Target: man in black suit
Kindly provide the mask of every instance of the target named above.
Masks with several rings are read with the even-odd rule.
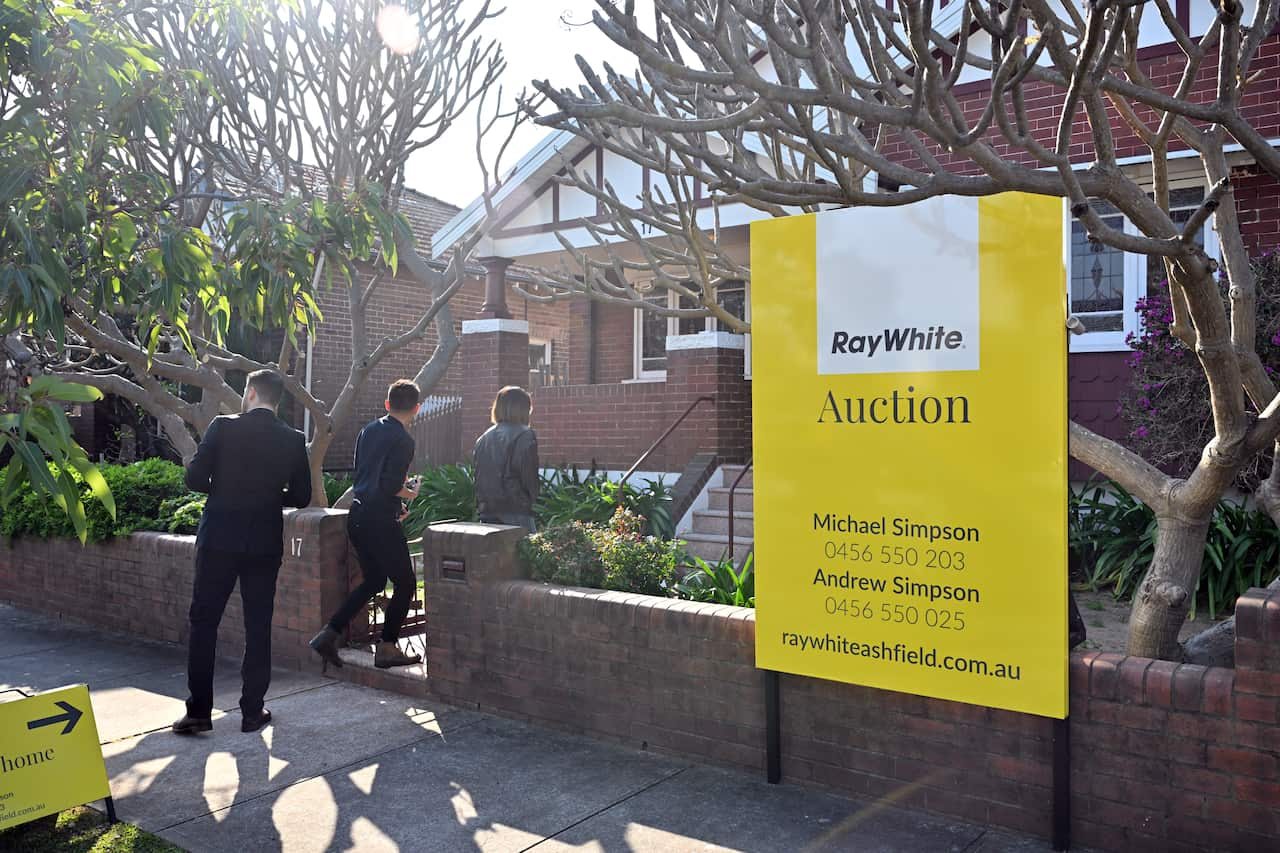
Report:
[[[239,580],[245,627],[245,648],[242,669],[242,732],[256,732],[272,720],[263,703],[270,680],[270,640],[276,582],[283,555],[283,507],[305,507],[311,500],[311,482],[305,437],[278,419],[276,412],[284,391],[283,378],[274,370],[260,370],[248,376],[240,415],[220,416],[211,423],[186,473],[187,487],[209,495],[197,534],[194,586],[190,617],[187,714],[172,725],[175,733],[189,735],[212,730],[213,674],[218,626],[233,588]]]

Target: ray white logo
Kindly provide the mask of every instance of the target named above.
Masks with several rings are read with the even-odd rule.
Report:
[[[904,327],[883,330],[881,334],[860,335],[842,331],[833,332],[831,354],[842,353],[853,355],[864,355],[868,358],[873,358],[879,353],[937,350],[941,349],[956,350],[964,347],[964,334],[958,330],[948,330],[943,324],[922,329],[918,327]]]
[[[890,209],[849,209],[817,218],[816,244],[817,300],[817,368],[820,375],[872,373],[910,373],[978,370],[979,362],[978,205],[971,199],[943,199]]]

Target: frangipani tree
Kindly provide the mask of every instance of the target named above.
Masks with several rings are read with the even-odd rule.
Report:
[[[1258,355],[1255,288],[1231,181],[1227,149],[1238,144],[1269,174],[1280,176],[1280,154],[1241,109],[1247,94],[1275,97],[1277,76],[1259,61],[1260,49],[1277,27],[1278,0],[1258,0],[1248,18],[1239,0],[1221,0],[1204,36],[1193,39],[1170,0],[1099,0],[1084,7],[1045,0],[1013,0],[997,4],[965,0],[958,24],[944,31],[935,26],[935,5],[914,0],[885,5],[868,0],[656,0],[653,25],[636,20],[633,2],[597,0],[596,27],[634,56],[638,69],[629,75],[579,62],[587,82],[577,90],[538,85],[559,111],[540,120],[660,173],[700,182],[716,196],[779,216],[834,205],[893,206],[942,195],[983,196],[1011,190],[1063,197],[1092,240],[1163,263],[1173,291],[1171,333],[1196,354],[1208,381],[1215,432],[1192,474],[1171,478],[1128,448],[1072,423],[1070,453],[1127,488],[1156,511],[1159,528],[1155,557],[1134,601],[1127,649],[1133,654],[1175,659],[1184,654],[1177,640],[1196,589],[1211,514],[1241,468],[1280,436],[1280,398]],[[1171,215],[1167,158],[1171,145],[1194,151],[1209,190],[1186,219]],[[1181,53],[1181,73],[1171,87],[1149,79],[1140,60],[1140,31],[1161,26]],[[598,186],[613,219],[659,215],[678,232],[687,203],[624,200]],[[599,263],[581,279],[561,275],[559,293],[623,299],[645,309],[644,296],[617,289]],[[1117,128],[1133,133],[1151,153],[1151,172],[1141,179],[1122,167],[1117,151]],[[692,231],[685,268],[705,300],[715,283]],[[1255,497],[1280,522],[1280,469],[1273,468]],[[1031,91],[1041,98],[1049,91],[1058,105],[1052,123],[1030,117]],[[961,85],[986,80],[990,93],[981,111],[970,109]],[[1196,236],[1212,216],[1222,264],[1207,255]],[[1115,227],[1101,215],[1105,202],[1134,224],[1131,232]]]

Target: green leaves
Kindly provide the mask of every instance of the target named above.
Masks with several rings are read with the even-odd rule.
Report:
[[[693,569],[685,578],[674,586],[677,597],[693,601],[755,608],[753,561],[755,554],[749,554],[740,570],[736,568],[732,559],[725,555],[713,564],[695,556],[691,558]]]
[[[1091,589],[1110,588],[1117,599],[1130,599],[1150,567],[1154,554],[1157,521],[1153,512],[1117,484],[1107,482],[1091,484],[1072,496],[1069,505],[1069,543],[1073,560],[1077,562]],[[1192,616],[1201,604],[1208,608],[1211,620],[1233,609],[1236,599],[1250,588],[1266,586],[1280,571],[1280,530],[1269,516],[1238,503],[1223,500],[1216,509],[1207,535],[1203,565],[1192,606]]]
[[[17,410],[0,416],[0,447],[7,446],[13,450],[13,456],[4,473],[4,484],[0,492],[0,507],[7,507],[23,486],[28,484],[36,493],[47,496],[69,519],[77,536],[84,542],[88,534],[88,519],[81,489],[83,483],[90,497],[98,501],[106,512],[114,519],[115,507],[112,493],[105,479],[76,442],[68,421],[58,402],[91,402],[101,398],[101,393],[95,389],[50,376],[40,376],[19,391]]]

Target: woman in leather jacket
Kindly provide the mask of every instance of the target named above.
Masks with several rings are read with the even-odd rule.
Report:
[[[502,524],[522,527],[531,534],[536,531],[533,508],[538,496],[540,483],[537,438],[529,423],[532,406],[529,393],[519,386],[506,386],[499,391],[493,403],[491,414],[492,426],[475,442],[474,461],[478,515],[481,523]]]

